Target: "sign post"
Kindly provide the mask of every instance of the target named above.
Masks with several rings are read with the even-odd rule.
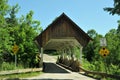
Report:
[[[19,48],[15,43],[12,49],[13,53],[15,56],[15,69],[17,65],[17,55],[16,55],[19,49]]]
[[[17,57],[15,53],[15,68],[16,70],[17,62]]]
[[[104,58],[105,58],[104,61],[105,69],[105,70],[107,74],[107,69],[106,58],[105,57],[108,55],[109,55],[109,51],[106,47],[107,45],[106,38],[101,38],[100,41],[100,46],[102,47],[99,52],[100,55]]]

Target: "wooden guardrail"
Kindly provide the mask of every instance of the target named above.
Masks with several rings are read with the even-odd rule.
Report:
[[[29,69],[24,69],[12,70],[4,71],[0,71],[0,75],[4,75],[13,74],[25,73],[29,72],[33,72],[42,71],[42,68],[31,68]]]
[[[90,71],[86,70],[81,67],[80,66],[80,70],[84,71],[87,75],[88,74],[98,75],[102,77],[108,77],[118,79],[120,79],[120,75],[107,74],[107,73],[100,72]]]
[[[108,73],[98,72],[86,70],[81,67],[79,67],[81,71],[85,72],[85,74],[89,74],[98,75],[102,77],[107,77],[116,79],[120,79],[120,75],[106,74]],[[68,69],[73,71],[73,69],[72,68],[60,63],[56,63]]]

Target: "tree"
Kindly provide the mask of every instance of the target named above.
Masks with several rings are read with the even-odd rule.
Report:
[[[87,33],[90,37],[94,39],[97,35],[97,32],[93,29],[89,30],[88,29]]]
[[[119,65],[120,61],[120,57],[119,59],[120,55],[119,52],[120,54],[120,46],[119,48],[120,44],[120,41],[119,43],[120,39],[120,20],[118,20],[118,28],[116,29],[111,29],[105,36],[107,40],[107,46],[110,52],[110,53],[107,57],[106,59],[109,71],[110,72],[112,72],[114,74],[118,74],[119,76],[120,72],[119,69],[120,67],[120,63]],[[103,9],[113,15],[118,14],[116,15],[120,15],[120,0],[114,0],[114,4],[112,8],[110,7],[109,7]]]
[[[42,27],[39,27],[40,23],[39,21],[33,20],[32,15],[33,17],[33,11],[30,11],[26,16],[22,16],[19,21],[19,25],[16,31],[15,38],[16,43],[19,45],[20,49],[18,54],[19,58],[19,61],[25,65],[27,64],[28,65],[24,67],[28,67],[32,64],[30,64],[33,60],[34,59],[36,58],[32,58],[38,53],[35,53],[39,51],[38,50],[36,46],[33,41],[33,40],[38,34],[37,29],[38,29],[40,28],[41,31],[41,28]]]
[[[117,32],[119,39],[120,37],[120,20],[118,20],[118,25]]]
[[[113,15],[115,14],[120,15],[120,0],[114,0],[114,4],[113,7],[107,7],[103,9]]]
[[[111,29],[105,36],[107,40],[107,48],[108,48],[110,52],[108,56],[106,58],[106,62],[109,72],[113,71],[112,72],[113,74],[116,73],[114,74],[118,73],[116,74],[120,73],[119,71],[120,63],[119,65],[120,61],[120,53],[119,55],[120,51],[120,46],[119,48],[120,42],[119,43],[120,39],[118,36],[117,31],[116,29]],[[116,67],[117,68],[114,67],[115,65]],[[117,71],[115,71],[116,69]],[[117,70],[117,69],[118,69],[119,70]]]
[[[107,39],[108,43],[108,47],[110,50],[110,56],[108,57],[109,61],[108,59],[109,62],[107,63],[111,63],[117,65],[120,61],[119,56],[120,58],[119,52],[120,54],[120,46],[119,48],[120,42],[119,43],[120,39],[120,20],[118,20],[118,27],[116,31],[116,29],[112,29],[105,35]],[[114,0],[114,4],[112,8],[110,7],[105,8],[103,9],[113,15],[115,14],[120,15],[120,0]]]
[[[4,59],[4,54],[9,53],[10,53],[11,47],[12,40],[11,42],[12,38],[10,35],[8,29],[7,31],[8,25],[6,21],[5,17],[8,13],[9,9],[9,5],[7,4],[7,0],[0,0],[0,62],[4,62],[3,61],[7,59],[5,57]]]
[[[4,16],[8,13],[9,9],[9,5],[7,4],[8,0],[0,0],[0,15]]]
[[[19,63],[24,63],[24,67],[34,67],[30,65],[33,65],[35,62],[34,61],[37,53],[35,53],[39,51],[38,50],[36,46],[33,41],[36,36],[38,35],[38,31],[41,32],[42,28],[38,25],[40,25],[40,22],[36,20],[33,20],[33,11],[30,11],[27,15],[23,16],[23,15],[19,18],[16,17],[16,15],[18,12],[20,8],[17,3],[16,5],[11,7],[7,4],[7,0],[1,0],[0,3],[1,4],[0,7],[0,19],[1,17],[0,22],[0,43],[1,41],[0,48],[0,60],[1,64],[3,62],[10,62],[14,61],[14,56],[12,55],[13,51],[12,53],[12,47],[14,44],[15,43],[19,46],[19,50],[17,54],[18,59]],[[33,62],[32,63],[32,64],[29,63]]]
[[[89,42],[89,43],[83,50],[84,56],[87,60],[91,62],[91,60],[92,62],[94,58],[95,60],[100,58],[98,58],[99,53],[98,55],[100,44],[99,43],[100,37],[101,39],[102,35],[100,35],[93,29],[90,30],[88,30],[87,34],[94,39],[92,40],[94,41]]]

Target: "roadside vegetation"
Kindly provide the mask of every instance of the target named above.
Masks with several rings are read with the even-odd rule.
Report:
[[[101,36],[103,35],[97,33],[94,29],[88,31],[87,33],[92,39],[93,37],[93,41],[92,41],[83,49],[84,57],[83,67],[89,70],[104,72],[111,74],[120,75],[120,20],[118,20],[118,25],[117,29],[112,29],[108,31],[110,32],[107,32],[105,36]],[[120,6],[120,1],[118,0],[114,0],[114,6],[112,7],[107,7],[103,9],[113,15],[117,14],[119,17],[120,13],[120,7],[117,6]],[[102,47],[100,47],[100,38],[103,38],[101,37],[105,37],[107,41],[107,47],[105,47],[109,50],[110,54],[105,57],[100,55],[99,52]],[[107,80],[113,80],[115,79],[106,78],[108,79],[104,79]]]
[[[42,31],[42,28],[40,26],[40,22],[36,20],[33,20],[33,16],[34,12],[33,11],[29,11],[26,15],[22,15],[21,13],[21,17],[18,17],[16,16],[19,11],[20,7],[18,4],[14,5],[15,6],[10,6],[7,2],[9,1],[7,0],[0,0],[0,71],[6,70],[10,70],[19,68],[23,68],[38,67],[37,65],[38,63],[38,58],[36,58],[36,56],[38,53],[38,49],[34,42],[33,41],[36,36]],[[15,43],[19,48],[19,50],[16,54],[17,58],[17,68],[15,68],[14,63],[15,59],[15,55],[12,50],[12,49]]]

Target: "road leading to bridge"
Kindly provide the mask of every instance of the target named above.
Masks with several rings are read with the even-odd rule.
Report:
[[[49,55],[44,54],[44,59],[43,57],[44,64],[45,66],[43,72],[44,70],[44,73],[38,76],[33,77],[29,78],[26,79],[32,79],[47,80],[96,80],[89,77],[85,76],[75,72],[70,71],[56,64],[55,65],[56,59],[57,58]]]

